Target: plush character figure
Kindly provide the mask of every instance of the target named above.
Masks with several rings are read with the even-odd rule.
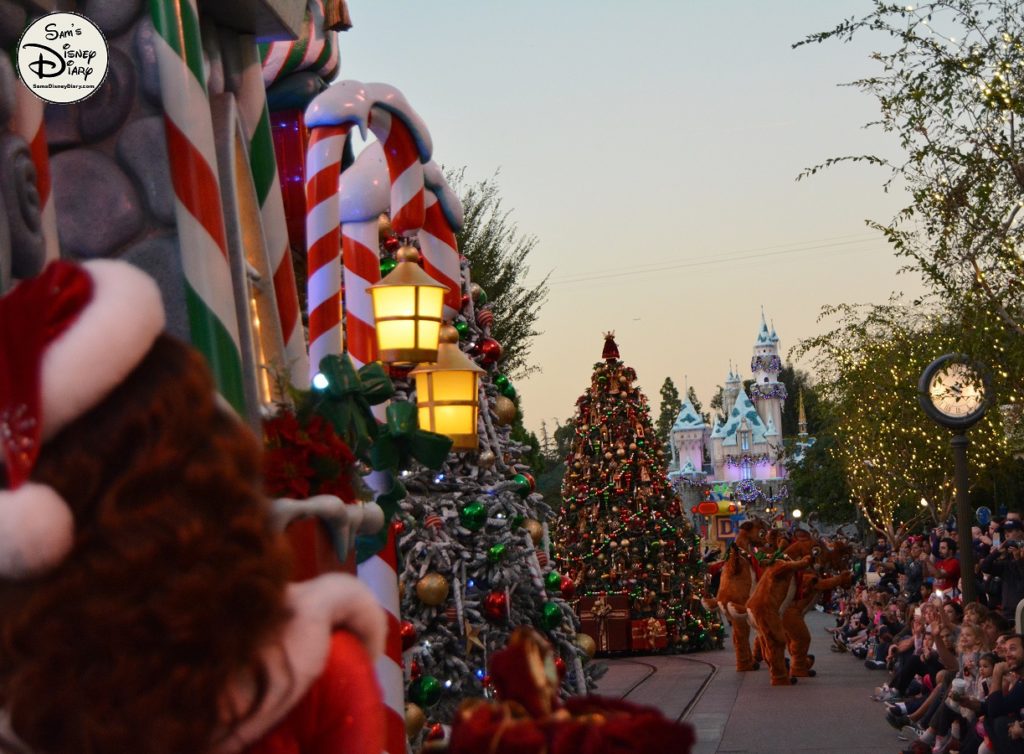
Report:
[[[782,625],[781,612],[795,590],[794,574],[809,567],[814,559],[808,554],[793,560],[789,559],[789,550],[802,545],[796,544],[787,550],[787,558],[779,560],[765,570],[747,604],[747,608],[750,621],[758,631],[763,653],[769,667],[772,685],[789,685],[797,681],[790,677],[785,662],[785,637]]]
[[[155,283],[142,272],[121,262],[97,261],[80,266],[57,261],[0,300],[0,750],[58,754],[179,754],[186,752],[265,754],[377,754],[383,747],[383,711],[371,661],[382,650],[386,621],[371,595],[352,577],[335,573],[299,584],[288,585],[289,555],[270,521],[260,485],[260,442],[216,396],[212,379],[199,353],[163,334],[163,310]]]
[[[736,538],[730,547],[720,578],[720,584],[716,598],[724,620],[729,622],[732,628],[732,638],[736,659],[736,669],[741,672],[758,669],[751,652],[750,629],[747,617],[746,605],[757,582],[759,565],[755,557],[755,547],[763,545],[768,531],[768,525],[760,519],[749,519],[741,524]]]

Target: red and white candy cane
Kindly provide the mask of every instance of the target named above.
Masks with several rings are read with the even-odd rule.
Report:
[[[453,319],[461,309],[461,275],[459,255],[455,232],[461,229],[463,217],[461,202],[448,185],[439,166],[431,161],[424,166],[424,175],[426,188],[425,217],[423,227],[418,236],[424,261],[424,270],[435,280],[448,287],[444,297],[444,316],[448,319]]]
[[[385,84],[372,84],[367,86],[367,92],[374,102],[370,120],[370,129],[382,144],[391,182],[390,216],[393,229],[398,235],[409,235],[423,227],[425,206],[423,163],[430,161],[432,146],[429,133],[420,117],[411,107],[399,91]]]
[[[344,273],[344,303],[346,327],[345,337],[349,354],[357,367],[377,360],[377,348],[372,300],[367,288],[380,280],[378,221],[380,214],[388,211],[390,194],[387,168],[380,142],[374,142],[363,150],[352,165],[342,173],[339,190],[339,210],[342,238],[342,257]],[[378,418],[384,420],[382,411]]]
[[[57,232],[55,208],[52,192],[44,117],[45,102],[30,92],[28,86],[15,86],[15,109],[12,126],[14,132],[26,140],[29,146],[31,158],[36,170],[36,182],[41,208],[42,228],[47,262],[59,258],[59,241]]]

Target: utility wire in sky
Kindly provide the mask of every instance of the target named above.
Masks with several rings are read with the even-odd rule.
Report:
[[[602,270],[580,275],[570,275],[563,277],[553,277],[549,279],[549,285],[556,286],[631,276],[645,275],[665,271],[779,256],[811,251],[869,251],[874,249],[864,249],[850,248],[870,242],[877,243],[880,239],[876,236],[862,236],[858,237],[840,237],[804,242],[800,244],[788,244],[729,252],[718,253],[702,257],[652,263]],[[884,243],[875,248],[888,248]]]

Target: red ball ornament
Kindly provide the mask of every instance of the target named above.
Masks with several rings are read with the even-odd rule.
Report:
[[[443,524],[443,519],[439,516],[435,514],[429,514],[424,520],[424,526],[432,529],[439,530]]]
[[[461,298],[461,308],[464,310],[470,301],[470,296],[467,294],[463,294]]]
[[[396,252],[401,246],[401,240],[396,236],[392,235],[385,239],[383,245],[386,250],[392,253]]]
[[[567,600],[571,599],[575,595],[576,589],[576,585],[572,578],[568,576],[563,576],[560,583],[560,592],[563,598]]]
[[[482,603],[482,610],[486,618],[491,621],[497,623],[501,623],[507,620],[508,616],[508,599],[505,591],[493,591],[486,596]]]
[[[410,649],[415,644],[417,637],[417,632],[414,625],[409,621],[402,621],[400,627],[400,634],[403,651]]]
[[[422,668],[418,660],[413,660],[410,665],[410,677],[414,680],[419,678],[422,674]]]
[[[396,537],[402,534],[405,530],[405,523],[399,520],[394,520],[391,525],[391,531]]]
[[[476,349],[479,355],[480,362],[484,365],[492,365],[498,362],[501,357],[503,352],[501,344],[493,338],[485,337],[478,342]]]
[[[476,312],[476,321],[478,326],[482,329],[488,329],[492,327],[494,320],[494,315],[492,311],[488,309],[481,309]]]
[[[556,657],[554,660],[554,664],[557,671],[560,682],[564,677],[567,669],[565,661],[562,657]]]
[[[425,739],[429,741],[442,740],[445,734],[443,725],[440,723],[436,723],[431,725]]]

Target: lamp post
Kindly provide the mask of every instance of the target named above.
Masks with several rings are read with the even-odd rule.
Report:
[[[462,353],[458,346],[459,334],[453,326],[446,325],[441,328],[436,363],[422,363],[409,373],[416,380],[416,397],[420,426],[424,429],[446,435],[452,439],[454,449],[469,450],[478,448],[479,376],[485,372]]]
[[[969,444],[966,431],[982,418],[989,404],[989,388],[987,374],[964,354],[946,354],[933,361],[923,372],[918,384],[919,402],[928,416],[953,432],[950,444],[954,463],[954,485],[957,516],[958,546],[963,604],[976,601],[974,574],[974,559],[970,528],[971,515],[969,509],[967,451]]]

